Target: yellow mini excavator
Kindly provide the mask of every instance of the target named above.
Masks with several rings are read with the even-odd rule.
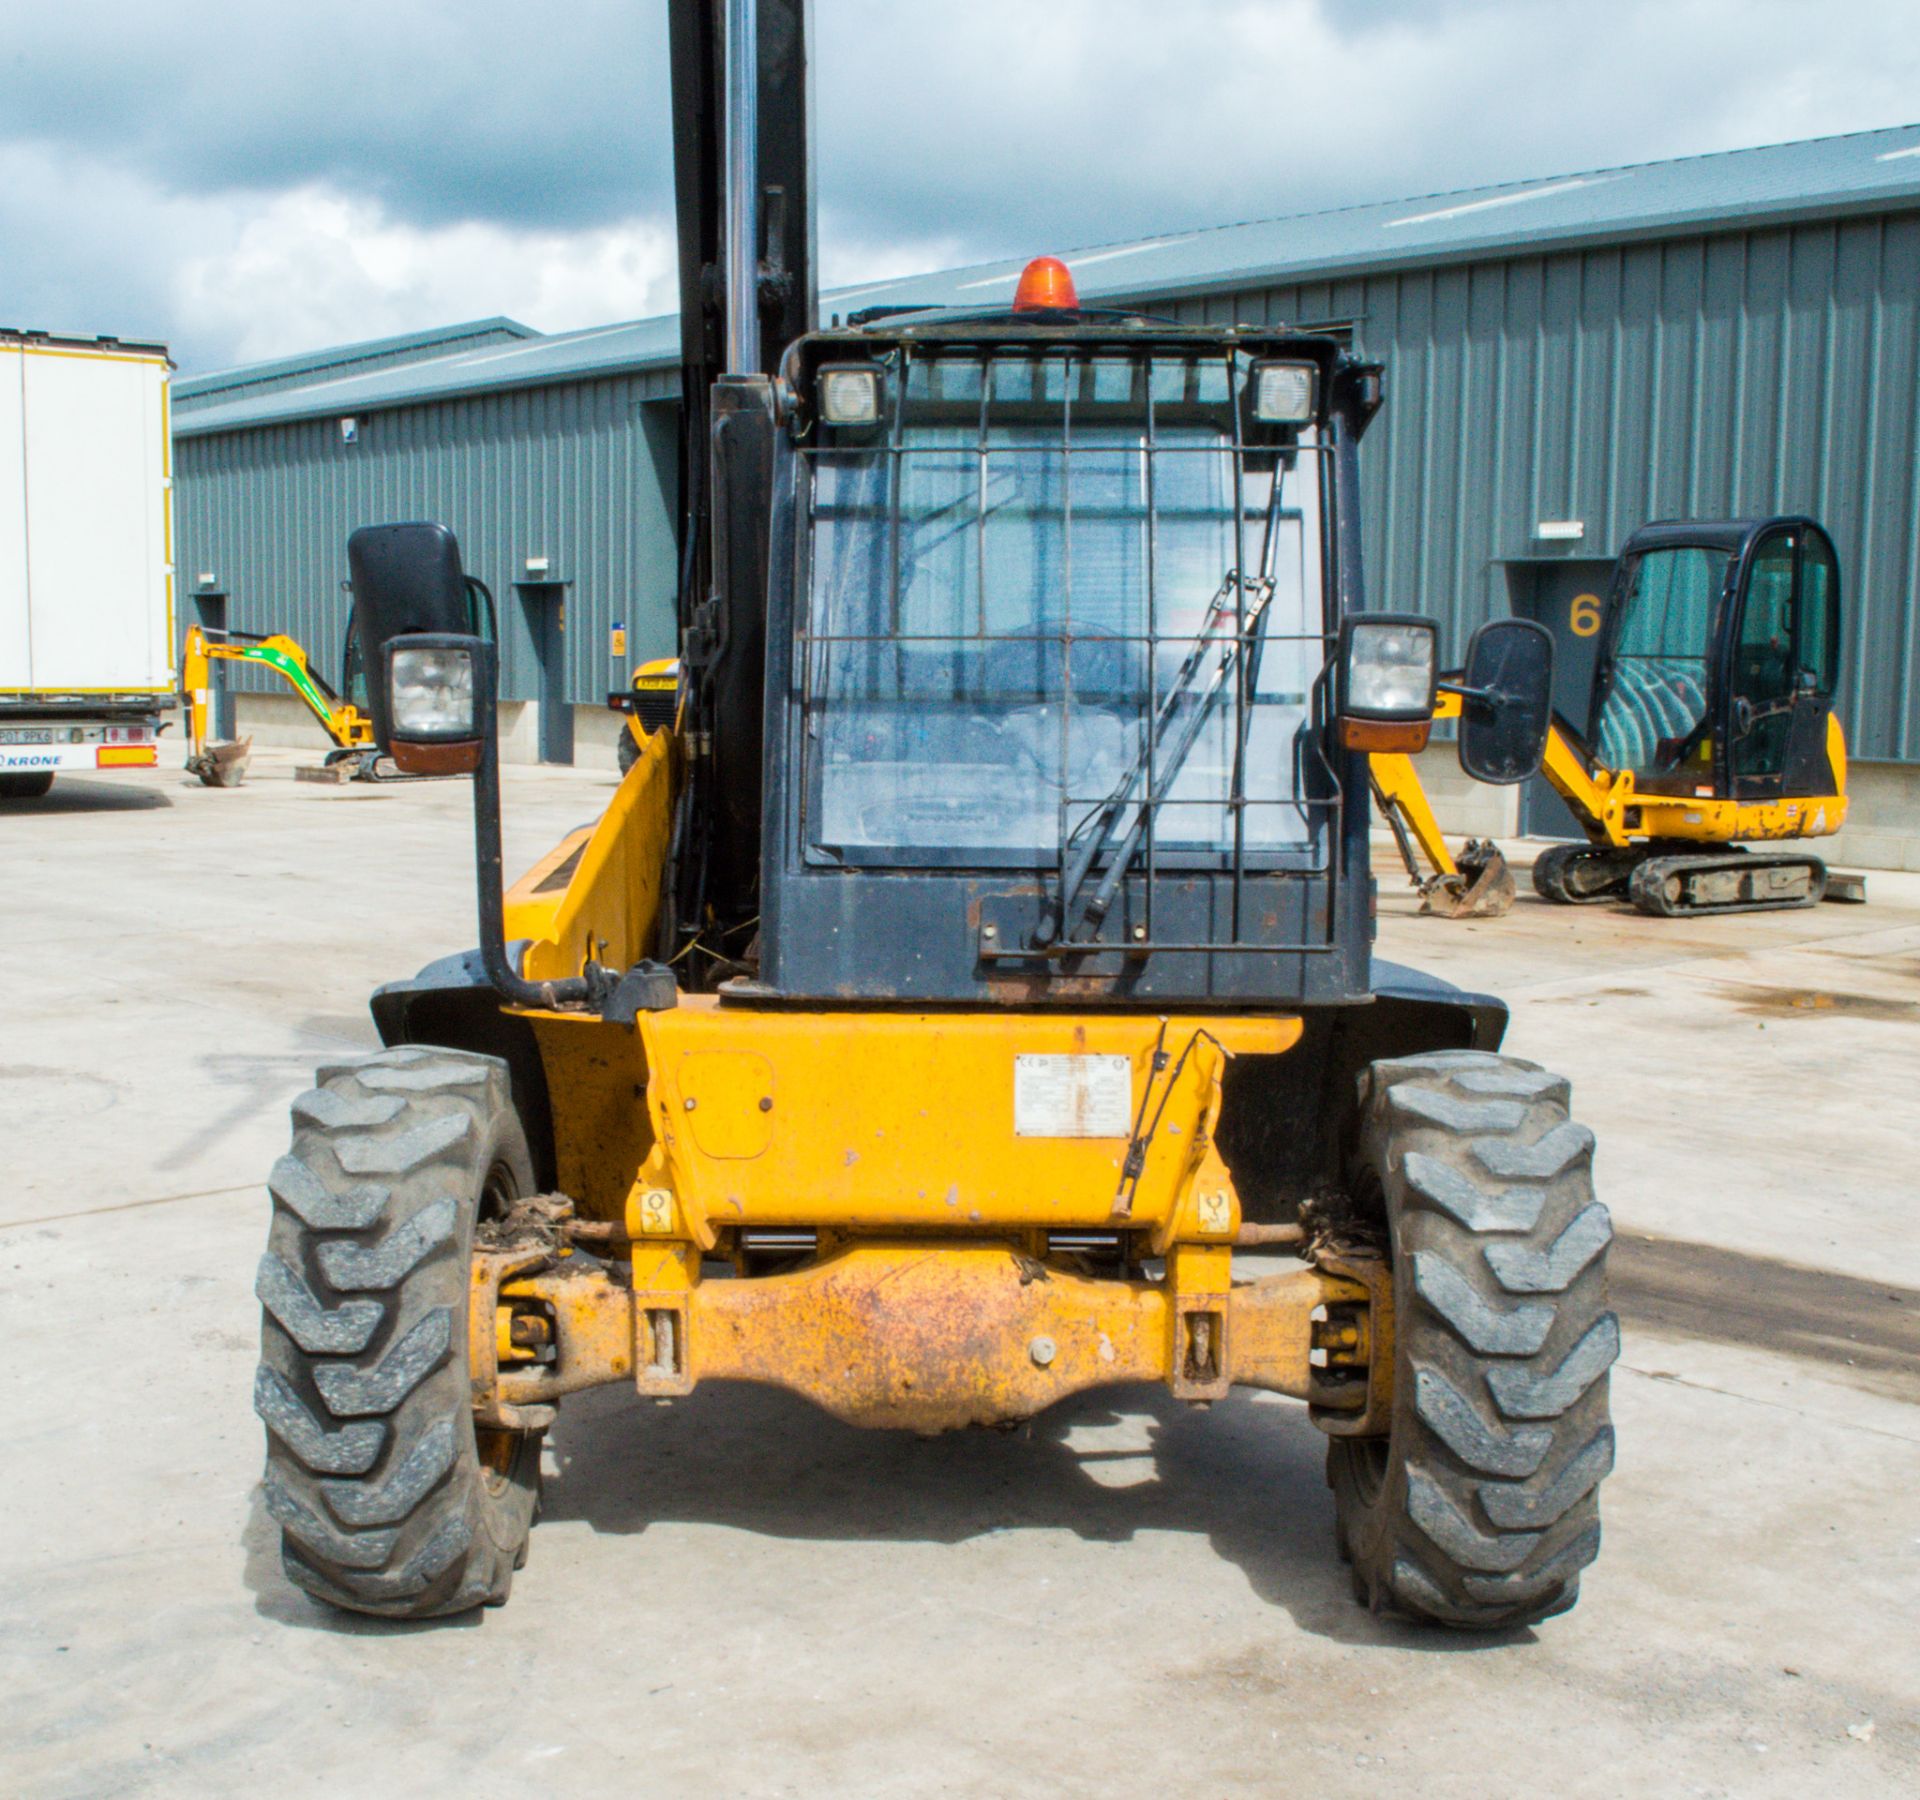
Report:
[[[211,631],[196,624],[187,629],[182,662],[182,687],[188,709],[189,751],[186,768],[208,786],[239,786],[251,740],[211,741],[208,734],[212,701],[211,664],[217,661],[240,663],[269,671],[288,683],[334,742],[325,762],[351,760],[356,766],[356,778],[372,778],[379,754],[370,718],[359,707],[344,699],[313,668],[302,645],[285,634],[256,635]]]
[[[1632,533],[1616,564],[1600,620],[1597,664],[1586,717],[1578,725],[1555,712],[1540,772],[1570,808],[1586,839],[1552,846],[1536,858],[1531,877],[1536,894],[1555,903],[1589,904],[1622,899],[1657,917],[1780,910],[1812,906],[1828,893],[1828,871],[1820,857],[1777,845],[1840,831],[1848,809],[1846,739],[1833,710],[1841,627],[1840,566],[1827,531],[1809,517],[1778,516],[1736,521],[1666,521]],[[1418,881],[1408,831],[1438,869],[1446,847],[1410,759],[1387,753],[1373,757],[1375,794]],[[1438,912],[1471,889],[1434,875]],[[1435,717],[1458,717],[1459,697],[1442,692]],[[1491,845],[1468,845],[1475,857],[1500,856]]]
[[[435,523],[366,524],[347,545],[376,739],[403,770],[473,776],[479,941],[374,994],[380,1052],[328,1063],[293,1105],[291,1149],[273,1168],[254,1403],[268,1434],[262,1493],[292,1582],[327,1604],[394,1618],[442,1617],[505,1600],[536,1514],[543,1436],[574,1395],[601,1385],[706,1410],[707,1383],[772,1383],[853,1424],[925,1432],[1014,1424],[1095,1391],[1142,1383],[1196,1408],[1251,1387],[1301,1402],[1245,1414],[1243,1427],[1324,1437],[1332,1503],[1223,1449],[1204,1478],[1320,1514],[1365,1606],[1431,1625],[1505,1631],[1564,1611],[1600,1546],[1599,1491],[1615,1453],[1607,1386],[1621,1337],[1605,1288],[1610,1226],[1565,1079],[1500,1051],[1505,1006],[1374,958],[1368,755],[1426,743],[1441,677],[1432,623],[1368,609],[1361,555],[1362,439],[1384,401],[1384,371],[1315,332],[1081,308],[1065,265],[1041,257],[976,308],[814,316],[805,0],[671,0],[670,21],[682,290],[680,662],[673,723],[649,732],[605,809],[503,891],[495,649],[470,626],[458,542]],[[1550,704],[1552,638],[1529,620],[1482,625],[1454,683],[1467,773],[1513,783],[1538,768]],[[697,1571],[654,1535],[595,1553],[639,1559],[623,1582],[647,1631],[698,1627]]]

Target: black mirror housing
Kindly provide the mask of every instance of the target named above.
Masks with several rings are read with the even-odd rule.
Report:
[[[368,685],[374,734],[382,749],[392,753],[385,651],[394,638],[415,635],[465,635],[472,630],[469,590],[454,533],[437,523],[415,522],[361,527],[348,540],[349,571],[354,600],[353,623],[362,665],[379,676]]]
[[[1539,772],[1551,720],[1554,645],[1551,633],[1535,621],[1508,617],[1481,625],[1470,640],[1464,673],[1456,687],[1463,697],[1458,740],[1459,765],[1472,779],[1496,785],[1513,785]]]

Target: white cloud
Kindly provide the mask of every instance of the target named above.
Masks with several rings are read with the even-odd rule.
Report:
[[[15,247],[0,281],[0,323],[166,341],[184,368],[198,370],[504,312],[543,331],[566,330],[672,310],[677,302],[674,248],[666,222],[631,218],[573,231],[538,231],[479,221],[419,226],[394,217],[379,202],[310,183],[279,193],[172,193],[120,164],[0,143],[0,241]]]
[[[675,304],[675,248],[665,225],[629,220],[572,232],[523,231],[481,222],[419,227],[393,219],[376,203],[308,185],[262,202],[235,203],[228,239],[183,257],[170,281],[175,312],[209,337],[230,344],[236,360],[255,360],[301,347],[397,334],[429,324],[503,312],[543,331],[567,330],[671,310]]]
[[[1911,0],[1822,0],[1816,30],[1797,0],[1301,0],[815,0],[821,279],[832,286],[995,257],[1083,249],[1196,227],[1364,201],[1417,198],[1493,181],[1549,181],[1611,165],[1909,122],[1920,112],[1920,43]],[[0,320],[165,335],[192,368],[506,311],[544,328],[607,322],[673,306],[662,0],[348,0],[305,11],[246,0],[86,0],[23,13],[0,58]]]

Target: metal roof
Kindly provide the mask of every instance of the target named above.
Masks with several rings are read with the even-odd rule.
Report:
[[[0,325],[0,343],[10,348],[35,349],[70,348],[170,360],[168,346],[157,340],[123,339],[111,334],[72,334],[40,329]]]
[[[375,365],[407,364],[497,342],[537,338],[541,335],[532,327],[501,315],[417,332],[367,341],[175,379],[170,387],[176,408],[198,408],[214,403],[222,396],[273,388],[311,385]]]
[[[677,314],[653,319],[491,345],[319,381],[198,408],[175,420],[175,436],[197,435],[320,416],[343,415],[490,390],[530,386],[652,368],[678,371],[679,343]]]
[[[1111,304],[1541,251],[1547,249],[1920,206],[1920,124],[1184,231],[1066,253],[1083,301]],[[456,354],[200,408],[175,422],[177,434],[187,435],[632,370],[672,368],[678,357],[678,320],[668,316]],[[821,320],[869,307],[908,304],[987,308],[1010,297],[1025,258],[859,285],[822,294]]]

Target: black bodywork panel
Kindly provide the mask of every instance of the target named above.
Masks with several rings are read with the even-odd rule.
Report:
[[[1354,1005],[1303,1009],[1302,1041],[1280,1056],[1238,1056],[1225,1072],[1218,1148],[1234,1179],[1246,1219],[1259,1223],[1290,1222],[1309,1196],[1343,1186],[1355,1120],[1355,1083],[1372,1061],[1453,1049],[1498,1050],[1509,1018],[1505,1003],[1395,964],[1376,960],[1371,1002]]]

